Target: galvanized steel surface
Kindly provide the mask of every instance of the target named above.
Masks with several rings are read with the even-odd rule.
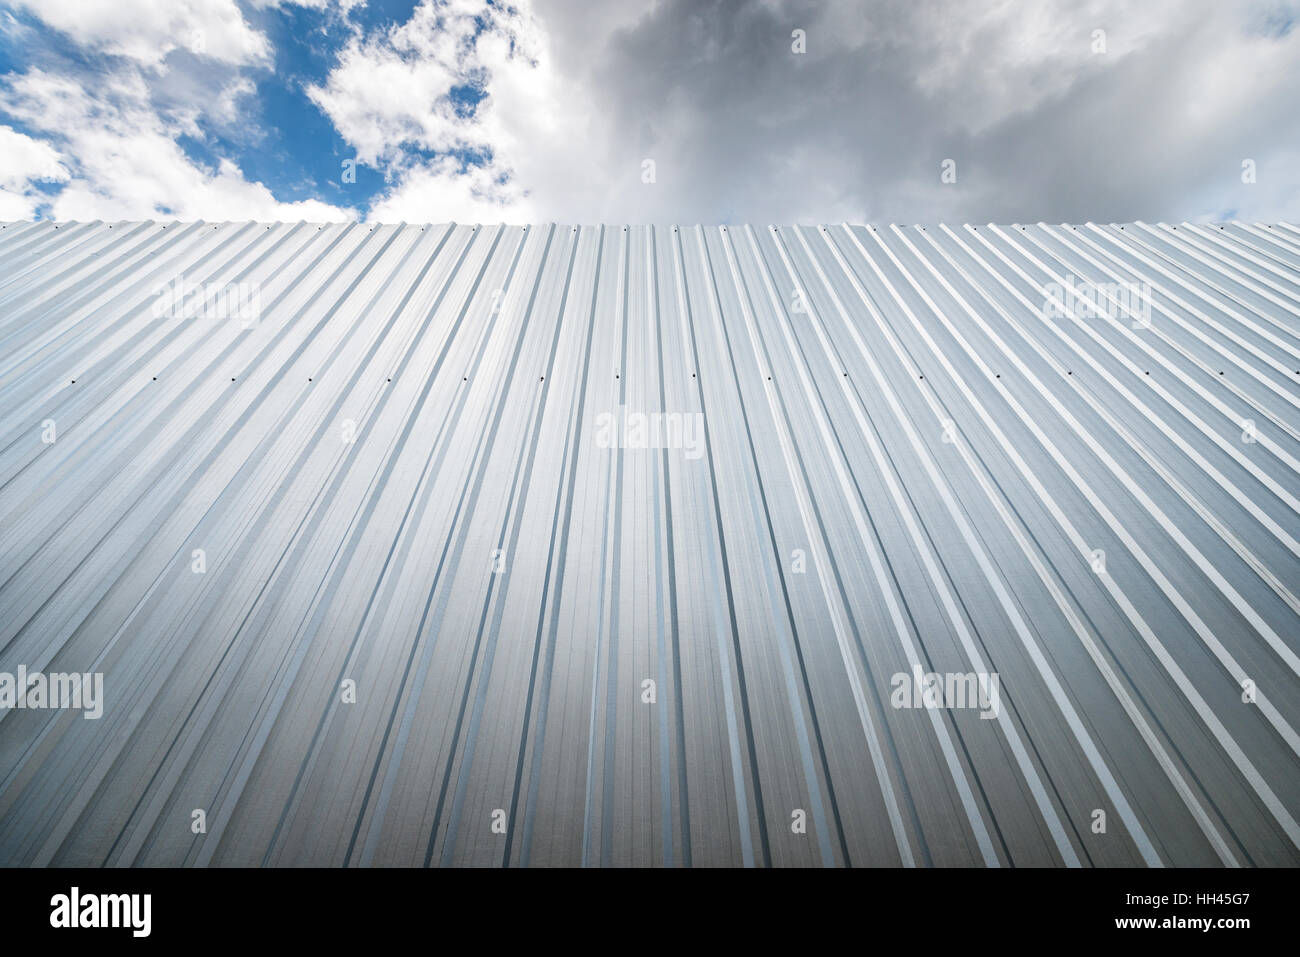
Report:
[[[1293,226],[649,227],[26,223],[0,230],[0,672],[103,672],[104,714],[33,708],[0,710],[0,864],[536,865],[1296,865],[1300,856],[1300,231]],[[915,671],[996,678],[997,708],[896,706]],[[165,296],[191,282],[255,294],[255,321],[166,308]]]

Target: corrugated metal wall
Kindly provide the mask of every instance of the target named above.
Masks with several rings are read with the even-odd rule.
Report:
[[[32,708],[0,710],[0,864],[948,865],[1300,864],[1300,231],[1293,226],[647,227],[35,223],[0,230],[0,672],[103,672],[103,717]],[[998,707],[897,707],[914,671],[983,677]],[[231,292],[232,316],[192,296],[167,303],[193,283]]]

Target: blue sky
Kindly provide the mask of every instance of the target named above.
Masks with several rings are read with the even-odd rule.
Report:
[[[395,136],[362,162],[353,143],[315,96],[327,94],[331,78],[350,46],[363,61],[367,43],[382,57],[390,35],[411,22],[418,0],[340,3],[329,0],[199,0],[196,14],[177,14],[164,0],[125,0],[125,15],[107,24],[82,26],[75,4],[0,3],[0,135],[19,145],[0,161],[12,168],[0,184],[10,196],[0,206],[10,217],[147,216],[365,218],[373,205],[414,168],[436,168],[465,184],[472,170],[489,172],[490,183],[509,179],[506,172],[488,169],[494,154],[490,144],[472,135],[460,136],[454,127],[472,128],[490,73],[473,48],[491,30],[512,49],[511,7],[497,3],[425,3],[436,15],[427,33],[455,40],[447,57],[433,44],[400,46],[400,58],[434,65],[417,108],[447,114],[441,139]],[[114,181],[112,163],[92,169],[105,152],[119,159],[135,156],[135,174],[148,180],[151,166],[161,167],[158,188],[135,198]],[[206,201],[168,191],[167,179],[199,186],[221,181]],[[52,123],[49,102],[72,112],[71,122]],[[353,86],[341,95],[364,100],[374,92]],[[144,22],[133,34],[129,27],[135,17]],[[156,135],[140,137],[141,126]],[[362,62],[352,76],[366,73]]]
[[[529,222],[1100,221],[1300,218],[1300,127],[1292,116],[1300,95],[1300,8],[1289,0],[1043,0],[1005,3],[935,0],[834,3],[811,0],[619,0],[190,0],[0,0],[0,219],[209,219]],[[955,182],[939,177],[949,159],[957,171]],[[806,35],[805,50],[794,51],[794,30]]]
[[[238,126],[216,121],[201,111],[195,118],[197,132],[179,132],[175,139],[187,158],[200,167],[214,170],[223,158],[234,161],[247,179],[265,184],[276,198],[288,202],[317,200],[360,216],[385,186],[383,173],[373,167],[355,166],[355,183],[342,183],[343,161],[356,155],[326,115],[312,103],[305,90],[324,81],[344,45],[359,31],[381,30],[407,20],[419,0],[379,0],[353,9],[346,18],[336,7],[313,8],[289,4],[264,8],[239,6],[250,25],[267,36],[272,57],[264,64],[252,64],[241,71],[252,87],[240,101],[241,117]],[[17,23],[0,33],[0,74],[23,73],[34,68],[87,78],[114,70],[122,58],[76,43],[59,30],[48,27],[31,9],[6,5],[5,13]],[[203,58],[182,48],[168,55],[169,72],[203,76]],[[40,135],[28,124],[0,110],[0,119],[27,135]],[[50,195],[57,194],[58,184],[44,182],[40,189]],[[36,210],[39,216],[51,214],[48,202]],[[166,91],[159,91],[159,102],[165,103]]]

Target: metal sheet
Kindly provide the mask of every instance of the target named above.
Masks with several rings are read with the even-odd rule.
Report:
[[[0,674],[102,673],[102,715],[67,706],[0,709],[0,865],[1296,865],[1300,856],[1300,230],[1290,225],[631,227],[40,222],[0,229]]]

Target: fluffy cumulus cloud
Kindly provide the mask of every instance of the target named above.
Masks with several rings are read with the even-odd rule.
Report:
[[[264,61],[270,53],[266,38],[249,26],[235,0],[115,0],[111,2],[87,2],[83,0],[17,0],[16,7],[32,14],[51,27],[91,50],[128,57],[147,64],[158,65],[173,51],[182,48],[230,63]]]
[[[45,49],[48,62],[0,74],[0,120],[12,125],[0,127],[0,219],[25,219],[40,215],[67,220],[109,219],[332,220],[350,218],[354,213],[315,199],[281,202],[264,183],[249,180],[231,157],[217,153],[198,160],[182,144],[202,144],[211,129],[240,130],[244,101],[255,92],[254,81],[243,70],[267,72],[271,49],[267,36],[252,27],[234,0],[116,0],[111,4],[88,4],[65,0],[18,1],[9,13],[0,10],[0,31],[10,48]],[[61,55],[48,42],[50,35],[76,47],[76,56]]]
[[[272,52],[266,35],[249,24],[238,0],[56,0],[8,0],[13,9],[28,13],[91,51],[126,57],[151,66],[160,66],[173,51],[184,50],[230,64],[265,63]],[[348,11],[365,0],[251,0],[251,8],[294,6],[322,9],[335,4]]]
[[[1300,127],[1292,119],[1300,94],[1300,4],[1286,0],[886,0],[870,4],[814,0],[651,0],[593,4],[586,0],[426,0],[371,10],[360,0],[116,0],[109,15],[82,15],[72,0],[22,0],[26,14],[102,58],[93,80],[42,64],[0,77],[0,115],[18,144],[0,152],[0,215],[332,218],[351,214],[379,221],[757,222],[1300,219]],[[248,128],[253,105],[274,85],[300,93],[300,112],[275,116],[282,128],[324,128],[333,156],[357,160],[371,185],[347,194],[350,210],[318,198],[284,203],[225,154],[197,162],[182,144],[216,128]],[[281,72],[267,19],[292,7],[335,16],[343,37],[294,77]],[[1243,183],[1242,164],[1250,160],[1256,181]],[[318,133],[302,150],[322,149]]]
[[[182,150],[177,137],[193,128],[184,116],[168,120],[153,107],[146,81],[138,72],[128,70],[104,76],[94,91],[74,80],[35,69],[7,81],[0,89],[0,110],[43,139],[22,138],[45,150],[46,166],[34,170],[7,150],[0,154],[0,184],[19,179],[29,186],[38,179],[60,181],[61,188],[46,199],[52,218],[71,220],[183,219],[335,220],[347,214],[317,200],[281,204],[263,184],[248,182],[232,161],[220,158],[213,169],[198,165]],[[58,154],[66,159],[55,165],[48,163]]]
[[[39,191],[40,184],[65,182],[69,174],[60,160],[60,155],[48,145],[0,124],[0,155],[5,158],[0,168],[0,220],[23,220],[32,218],[42,201],[42,195]]]
[[[538,22],[528,9],[477,0],[427,1],[418,5],[407,22],[370,36],[356,37],[340,55],[338,65],[308,93],[355,152],[359,162],[380,167],[392,186],[372,207],[372,216],[387,220],[528,218],[535,210],[528,182],[533,171],[530,158],[539,145],[553,158],[564,135],[572,135],[577,90],[563,91],[548,61],[546,41]]]

